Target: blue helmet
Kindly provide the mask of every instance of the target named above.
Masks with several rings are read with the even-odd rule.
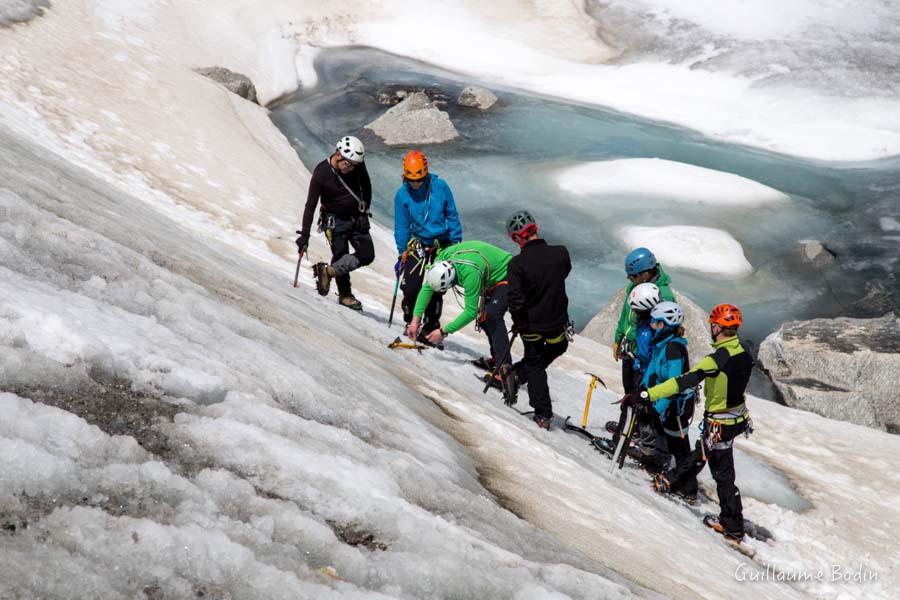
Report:
[[[639,247],[628,254],[625,260],[625,270],[627,275],[633,276],[644,271],[650,270],[657,266],[657,261],[653,253],[648,249],[644,247]]]

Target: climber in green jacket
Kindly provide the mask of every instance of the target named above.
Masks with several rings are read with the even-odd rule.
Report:
[[[426,274],[427,285],[423,285],[417,296],[412,318],[406,332],[413,341],[418,336],[422,315],[435,292],[443,292],[459,285],[464,291],[464,310],[459,316],[444,327],[429,333],[426,337],[432,344],[439,344],[449,335],[461,329],[477,319],[476,328],[483,329],[488,338],[495,366],[506,350],[508,342],[504,316],[507,311],[507,267],[511,259],[511,254],[492,245],[479,241],[465,241],[445,248],[439,251],[432,266]]]
[[[635,287],[643,283],[654,283],[659,289],[662,301],[675,301],[674,295],[670,288],[671,280],[649,249],[641,247],[629,253],[625,261],[626,275],[629,281],[613,342],[613,354],[616,361],[622,358],[622,373],[623,389],[627,393],[637,388],[642,376],[640,372],[635,372],[635,337],[637,317],[629,305],[628,299],[631,292]]]

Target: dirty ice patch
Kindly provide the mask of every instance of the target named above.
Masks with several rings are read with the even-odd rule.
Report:
[[[614,198],[619,201],[623,196],[647,199],[660,199],[723,205],[754,205],[787,201],[789,196],[768,186],[737,175],[678,162],[654,158],[641,158],[590,162],[560,170],[556,176],[556,183],[561,191],[580,196],[588,195]]]
[[[642,246],[650,249],[666,268],[686,269],[716,274],[732,278],[739,278],[751,274],[754,268],[745,257],[742,246],[727,232],[712,228],[676,225],[663,227],[626,226],[620,230],[619,235],[629,249]]]

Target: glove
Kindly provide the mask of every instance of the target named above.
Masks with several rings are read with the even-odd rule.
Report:
[[[399,254],[396,262],[394,266],[395,275],[399,278],[403,270],[404,264],[407,258],[407,254],[406,252],[400,255]]]
[[[635,390],[628,393],[621,399],[621,404],[624,408],[629,406],[638,411],[643,405],[649,406],[650,402],[649,397],[645,390]]]
[[[618,343],[614,343],[612,349],[613,347],[613,355],[614,361],[618,362],[620,358],[619,351],[619,345]]]
[[[295,242],[298,247],[298,251],[301,253],[305,253],[308,247],[309,239],[309,232],[297,232],[301,234],[297,238]]]

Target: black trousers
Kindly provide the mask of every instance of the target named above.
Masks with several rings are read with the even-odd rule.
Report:
[[[635,369],[635,360],[627,355],[622,358],[622,375],[623,389],[626,394],[638,388],[640,381],[640,371]]]
[[[343,219],[336,217],[328,217],[329,224],[333,220],[333,226],[325,231],[326,236],[331,248],[332,256],[331,264],[337,274],[335,278],[339,294],[343,296],[351,293],[351,282],[349,272],[372,263],[375,257],[374,245],[369,230],[369,222],[367,217],[360,216],[349,219]],[[355,253],[349,254],[351,246]]]
[[[403,266],[401,288],[403,296],[401,303],[405,323],[408,324],[412,318],[417,296],[424,282],[424,276],[430,263],[427,253],[425,258],[410,256]],[[440,327],[440,318],[442,311],[444,293],[435,292],[425,311],[422,320],[422,332],[426,334]]]
[[[666,412],[664,420],[654,419],[654,425],[663,442],[663,445],[667,451],[675,460],[675,468],[685,464],[690,461],[692,449],[690,443],[688,430],[693,418],[695,403],[693,397],[682,400],[680,413],[678,408],[679,404],[677,400],[673,399]],[[697,495],[698,489],[696,477],[687,477],[679,483],[679,487],[676,491],[688,495]],[[669,462],[667,455],[665,462]],[[677,433],[683,431],[683,435]]]
[[[742,503],[739,489],[735,483],[735,473],[733,451],[733,440],[747,428],[747,421],[737,424],[721,426],[719,436],[713,441],[709,433],[701,440],[706,452],[707,460],[703,461],[702,450],[699,445],[682,462],[669,472],[669,482],[673,491],[679,491],[683,485],[689,484],[692,478],[696,483],[696,477],[707,462],[716,484],[720,507],[719,523],[728,531],[743,531]]]
[[[507,290],[508,286],[504,284],[495,287],[485,304],[485,319],[480,325],[488,338],[491,354],[498,368],[509,343],[507,330],[504,318],[508,309]],[[502,364],[511,364],[511,355]]]
[[[530,406],[534,409],[535,417],[551,418],[553,413],[546,370],[554,360],[567,351],[568,341],[565,337],[560,342],[552,344],[548,343],[543,339],[533,342],[523,340],[524,350],[524,357],[516,367],[522,372],[526,380]],[[562,332],[548,336],[552,338]]]

